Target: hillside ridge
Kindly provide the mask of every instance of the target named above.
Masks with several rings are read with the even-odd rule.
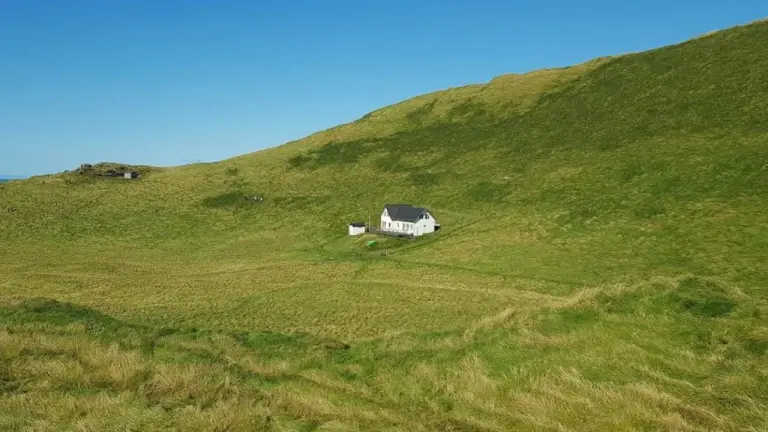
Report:
[[[530,105],[536,102],[536,96],[546,91],[549,85],[552,89],[569,81],[577,79],[583,74],[609,62],[628,56],[641,55],[675,47],[680,47],[699,39],[718,35],[722,33],[755,26],[768,22],[768,17],[725,29],[710,31],[683,41],[641,51],[614,54],[597,57],[577,64],[560,67],[537,69],[521,73],[508,73],[496,76],[484,83],[472,83],[417,95],[396,103],[375,109],[358,119],[319,131],[302,138],[284,143],[278,146],[238,156],[236,157],[246,157],[260,151],[270,150],[280,147],[287,146],[292,149],[299,145],[311,147],[320,142],[353,139],[359,136],[379,137],[397,131],[383,127],[377,127],[367,121],[390,120],[393,118],[403,117],[419,108],[439,101],[448,106],[459,105],[458,101],[468,102],[478,100],[487,102],[477,95],[488,91],[504,89],[502,83],[517,84],[521,92],[510,95],[500,92],[498,100],[511,96],[532,98],[520,105]],[[355,127],[364,129],[356,133],[349,130]],[[560,82],[552,82],[560,78]]]

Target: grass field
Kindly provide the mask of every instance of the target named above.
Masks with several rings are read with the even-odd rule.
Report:
[[[24,431],[197,430],[337,430],[418,431],[593,430],[756,431],[768,429],[768,54],[768,22],[758,22],[648,52],[600,59],[568,68],[499,77],[491,82],[425,95],[374,112],[358,120],[279,147],[214,163],[159,169],[144,166],[139,180],[111,179],[69,172],[1,184],[0,194],[0,430]],[[346,234],[348,222],[377,218],[384,203],[405,202],[430,207],[443,229],[418,240],[393,242],[386,257]],[[264,196],[264,202],[246,201],[244,196]]]

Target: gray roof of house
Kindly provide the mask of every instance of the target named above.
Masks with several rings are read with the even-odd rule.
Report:
[[[422,214],[428,211],[426,208],[414,207],[408,204],[387,204],[385,207],[391,219],[394,220],[406,222],[417,222]]]

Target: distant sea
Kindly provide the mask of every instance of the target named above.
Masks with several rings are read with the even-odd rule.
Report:
[[[0,179],[0,183],[4,183],[9,181],[9,179]]]

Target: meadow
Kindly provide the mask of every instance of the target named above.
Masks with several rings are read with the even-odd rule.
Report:
[[[343,430],[416,431],[595,430],[756,431],[768,429],[768,124],[768,22],[757,22],[648,52],[605,58],[567,68],[498,77],[490,82],[421,96],[374,112],[358,120],[285,145],[215,163],[159,168],[141,166],[141,179],[125,180],[68,172],[0,184],[0,429],[13,431],[240,430]],[[394,242],[386,257],[364,247],[364,240],[347,236],[347,222],[377,218],[384,204],[394,201],[428,206],[443,229],[413,241]]]

